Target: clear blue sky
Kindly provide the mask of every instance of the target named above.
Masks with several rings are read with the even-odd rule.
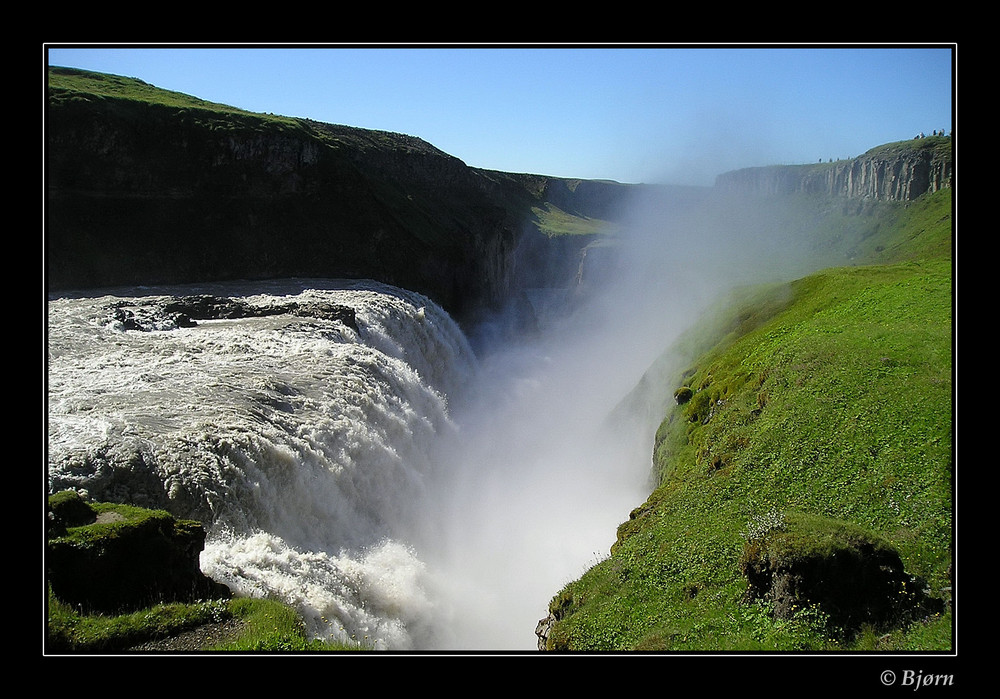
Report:
[[[507,171],[630,182],[711,184],[718,173],[747,166],[805,163],[856,156],[877,145],[952,127],[956,47],[911,45],[864,47],[671,47],[429,47],[259,46],[255,48],[135,45],[114,47],[81,44],[45,46],[48,63],[138,78],[162,88],[245,109],[414,135],[473,166]]]

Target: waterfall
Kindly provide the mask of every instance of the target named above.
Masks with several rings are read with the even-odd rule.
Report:
[[[209,534],[201,568],[239,594],[278,596],[301,609],[313,637],[359,641],[376,648],[419,648],[432,621],[427,571],[408,538],[422,512],[426,486],[435,475],[434,449],[455,429],[447,403],[474,374],[476,361],[461,332],[449,316],[423,296],[373,283],[311,283],[302,281],[249,290],[233,285],[121,291],[100,297],[52,298],[48,305],[48,474],[51,491],[73,487],[95,498],[144,504],[207,523]],[[240,297],[250,305],[335,303],[355,309],[356,329],[335,320],[280,315],[202,321],[189,328],[162,322],[146,331],[126,330],[115,319],[123,308],[148,309],[170,298],[198,293]]]
[[[48,475],[50,492],[73,487],[93,498],[159,508],[206,523],[208,533],[201,570],[239,595],[279,597],[301,612],[310,638],[358,642],[378,650],[533,650],[535,624],[558,589],[607,552],[617,526],[647,491],[649,435],[603,440],[601,424],[636,378],[626,372],[609,382],[627,363],[585,327],[574,342],[561,335],[476,356],[459,327],[440,307],[419,294],[373,282],[290,280],[279,282],[131,289],[92,295],[63,295],[48,301]],[[160,312],[170,300],[199,294],[235,299],[260,313],[186,323]],[[307,311],[332,306],[351,309],[354,321]]]

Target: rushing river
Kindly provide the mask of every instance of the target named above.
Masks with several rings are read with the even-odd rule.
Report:
[[[559,588],[608,551],[617,526],[644,496],[649,460],[647,435],[618,438],[610,448],[597,436],[635,377],[593,370],[584,353],[554,354],[553,345],[535,345],[476,357],[461,329],[440,307],[418,294],[370,282],[289,280],[269,283],[129,289],[93,295],[52,296],[48,302],[48,475],[50,491],[73,487],[98,500],[127,501],[205,522],[209,535],[201,560],[202,571],[240,595],[277,596],[301,611],[311,637],[357,641],[384,650],[533,650],[535,625]],[[169,299],[203,294],[236,299],[255,309],[293,303],[297,309],[340,307],[353,309],[353,322],[321,314],[283,313],[181,324],[155,311]]]

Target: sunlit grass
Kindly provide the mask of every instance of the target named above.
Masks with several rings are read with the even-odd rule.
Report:
[[[51,99],[92,99],[96,96],[127,99],[179,108],[208,110],[230,114],[254,114],[245,110],[218,103],[214,103],[181,93],[162,89],[135,78],[98,73],[71,68],[53,67],[49,69],[48,85]]]
[[[598,219],[576,216],[565,212],[548,203],[543,207],[536,207],[532,209],[535,218],[540,231],[548,236],[577,235],[613,235],[617,230],[617,226],[611,222]]]
[[[122,615],[84,614],[57,599],[50,592],[48,600],[47,649],[54,653],[108,654],[121,652],[144,643],[170,637],[202,625],[236,619],[242,622],[237,637],[220,644],[207,646],[201,651],[316,652],[320,651],[365,650],[361,644],[327,642],[307,639],[301,619],[295,611],[286,605],[273,600],[242,598],[185,604],[178,603],[164,604]]]
[[[888,541],[900,554],[907,572],[922,579],[936,597],[950,599],[952,548],[952,290],[950,254],[916,255],[912,251],[950,251],[950,193],[944,192],[902,213],[896,233],[899,263],[831,269],[786,286],[763,289],[727,311],[730,322],[712,327],[714,341],[687,338],[691,347],[712,347],[678,370],[677,384],[663,388],[670,395],[682,384],[691,390],[684,403],[670,407],[657,436],[654,462],[661,484],[620,529],[611,555],[561,591],[549,606],[560,618],[550,637],[553,646],[578,650],[949,650],[952,644],[950,612],[890,632],[867,630],[852,636],[831,636],[818,609],[801,609],[793,619],[775,619],[761,603],[747,604],[738,563],[746,545],[748,526],[773,512],[800,512],[852,522]]]

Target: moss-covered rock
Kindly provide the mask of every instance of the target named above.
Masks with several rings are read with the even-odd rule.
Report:
[[[761,599],[770,603],[775,617],[789,620],[805,609],[815,610],[827,619],[831,629],[850,635],[865,626],[882,629],[903,624],[914,618],[938,610],[940,603],[927,597],[921,582],[907,574],[897,551],[879,537],[851,523],[819,516],[791,513],[749,536],[740,564],[748,582],[747,601]]]
[[[229,590],[202,574],[199,565],[199,555],[204,546],[205,531],[200,522],[176,519],[167,512],[113,504],[88,504],[72,491],[53,495],[49,500],[49,534],[46,563],[48,581],[55,597],[91,612],[115,613],[143,608],[159,602],[177,601],[182,602],[229,597]]]
[[[75,527],[90,524],[96,521],[97,513],[79,495],[76,491],[67,490],[54,494],[48,498],[47,513],[47,533],[49,538],[67,535],[67,527]]]

